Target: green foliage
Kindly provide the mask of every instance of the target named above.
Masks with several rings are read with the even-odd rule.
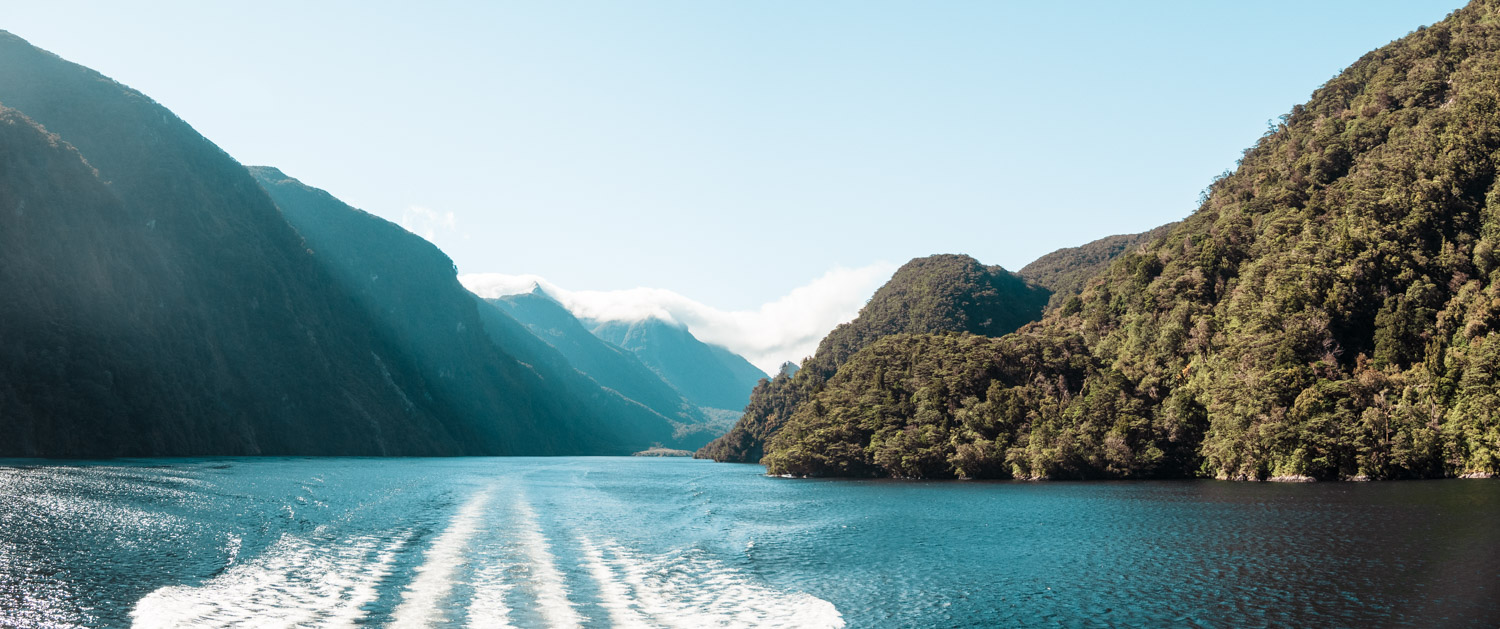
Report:
[[[1244,155],[1236,169],[1213,183],[1196,214],[1115,258],[1073,297],[1062,297],[1042,322],[1000,340],[900,338],[867,347],[810,397],[821,412],[798,405],[764,457],[773,472],[799,474],[868,474],[904,476],[1133,477],[1149,476],[1405,478],[1500,472],[1500,397],[1494,377],[1500,361],[1500,291],[1495,244],[1500,238],[1500,29],[1497,2],[1481,0],[1360,59],[1287,115]],[[886,374],[903,374],[893,390],[867,374],[878,363]],[[985,404],[1009,404],[1019,399],[1014,411],[987,417]],[[1060,353],[1077,357],[1078,364],[1054,362]]]
[[[1076,478],[1177,476],[1190,471],[1199,463],[1191,452],[1203,420],[1200,415],[1153,423],[1144,403],[1125,381],[1099,364],[1076,333],[1051,334],[1030,328],[998,339],[965,334],[889,335],[859,352],[772,437],[764,462],[772,473],[799,475],[887,475],[906,478]]]
[[[1166,233],[1174,224],[1168,224],[1143,233],[1110,236],[1075,247],[1061,249],[1043,256],[1025,266],[1017,272],[1020,277],[1052,291],[1047,309],[1065,307],[1081,293],[1088,280],[1106,268],[1112,261],[1123,253],[1143,247]]]
[[[891,334],[957,332],[994,336],[1005,334],[1039,318],[1050,293],[997,266],[986,266],[964,255],[937,255],[912,260],[896,271],[891,280],[875,293],[854,321],[839,326],[821,341],[814,356],[806,360],[794,377],[783,374],[759,384],[752,393],[744,415],[730,432],[701,449],[696,456],[723,461],[756,462],[764,455],[766,442],[782,425],[802,402],[811,398],[847,359],[874,341]]]

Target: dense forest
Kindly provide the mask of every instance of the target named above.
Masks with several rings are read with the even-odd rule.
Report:
[[[1048,309],[1056,308],[1081,294],[1088,280],[1102,272],[1114,259],[1125,252],[1142,247],[1168,232],[1175,223],[1141,233],[1109,236],[1075,247],[1060,249],[1045,255],[1028,264],[1016,273],[1023,278],[1047,289],[1052,293],[1048,303]]]
[[[1002,335],[1039,318],[1050,293],[997,266],[986,266],[966,255],[937,255],[910,261],[895,272],[892,278],[870,298],[855,320],[837,327],[821,341],[815,353],[791,376],[788,369],[756,386],[739,422],[727,434],[699,450],[698,456],[723,461],[753,462],[761,460],[767,439],[785,423],[798,406],[815,394],[852,355],[883,336],[904,333],[964,332],[994,336]]]
[[[1208,193],[1198,211],[1142,246],[1126,251],[1040,321],[998,340],[959,334],[891,337],[864,348],[803,403],[787,410],[786,426],[771,440],[765,460],[772,473],[924,477],[1113,478],[1205,476],[1238,479],[1426,478],[1500,473],[1500,329],[1500,187],[1495,166],[1500,143],[1500,2],[1482,0],[1363,57],[1281,118]]]

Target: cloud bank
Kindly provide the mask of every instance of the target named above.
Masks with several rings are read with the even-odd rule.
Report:
[[[834,268],[820,277],[755,310],[727,311],[708,306],[669,290],[648,288],[608,291],[569,291],[538,276],[489,273],[462,274],[458,277],[464,286],[479,296],[489,298],[527,292],[538,286],[580,318],[613,321],[639,321],[650,317],[684,325],[700,340],[729,348],[769,374],[774,374],[783,361],[799,362],[813,353],[819,341],[838,324],[852,320],[876,289],[891,277],[897,266],[886,262],[853,269]]]

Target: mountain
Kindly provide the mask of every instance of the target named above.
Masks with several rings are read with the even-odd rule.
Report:
[[[498,308],[526,326],[532,333],[562,354],[571,365],[599,383],[643,405],[672,420],[677,427],[677,438],[682,447],[696,448],[729,427],[696,405],[690,402],[660,375],[640,361],[633,353],[611,344],[596,336],[565,307],[539,288],[531,292],[505,296],[485,301],[490,305]]]
[[[1058,307],[1081,293],[1087,281],[1107,268],[1109,263],[1127,251],[1143,246],[1165,234],[1175,223],[1136,234],[1108,236],[1077,247],[1063,248],[1042,256],[1019,270],[1017,274],[1029,281],[1050,290],[1052,294],[1048,304],[1049,309]]]
[[[282,176],[273,185],[285,206],[280,209],[251,173],[163,107],[124,86],[0,32],[0,295],[0,456],[351,455],[557,454],[626,453],[671,438],[668,420],[592,382],[575,370],[511,355],[493,341],[472,297],[457,285],[450,260],[423,241]],[[552,351],[531,337],[522,330],[519,350]]]
[[[536,359],[548,349],[522,346],[510,338],[490,334],[478,310],[487,307],[459,284],[452,261],[435,246],[395,224],[349,206],[324,191],[306,185],[272,167],[249,168],[317,256],[378,324],[378,331],[410,356],[433,391],[433,403],[441,404],[446,417],[498,430],[503,438],[478,445],[487,453],[628,453],[647,448],[654,442],[672,442],[673,429],[668,419],[615,393],[600,390],[600,385],[567,365],[567,358]],[[487,327],[504,327],[503,323],[491,321]]]
[[[986,266],[969,256],[945,254],[914,259],[897,270],[890,280],[875,293],[853,321],[840,325],[821,341],[816,352],[793,376],[784,372],[756,387],[741,419],[730,432],[701,449],[697,456],[723,461],[754,462],[761,460],[766,442],[791,415],[797,406],[817,392],[850,356],[884,336],[906,333],[968,333],[999,337],[1041,317],[1049,292],[998,266]]]
[[[1214,182],[1197,212],[1145,245],[1119,255],[1070,302],[1049,312],[1045,320],[1001,339],[906,337],[870,346],[791,419],[770,446],[766,465],[775,473],[943,477],[1116,478],[1205,476],[1235,479],[1361,479],[1484,476],[1500,473],[1500,309],[1500,168],[1500,1],[1480,0],[1359,59],[1286,115],[1242,157],[1236,169]]]
[[[397,348],[371,332],[371,320],[353,305],[245,169],[167,110],[135,91],[0,31],[0,103],[4,104],[0,178],[0,303],[0,444],[0,456],[141,456],[212,454],[430,454],[468,452],[482,428],[449,422],[426,403],[427,384]]]
[[[710,409],[738,410],[743,408],[757,382],[765,378],[765,374],[742,357],[723,347],[700,341],[684,326],[654,318],[631,322],[612,321],[604,322],[590,322],[594,334],[605,341],[629,351],[668,382],[693,404]]]

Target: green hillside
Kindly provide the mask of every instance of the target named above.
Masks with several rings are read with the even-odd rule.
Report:
[[[820,342],[817,350],[792,377],[783,372],[756,387],[742,417],[730,432],[701,449],[697,456],[723,461],[754,462],[761,460],[766,442],[790,416],[797,406],[823,387],[825,381],[852,355],[883,336],[904,333],[962,332],[1000,336],[1040,317],[1048,298],[1048,292],[997,266],[986,266],[970,257],[959,255],[936,255],[910,261],[895,272],[890,280],[874,294],[855,320],[839,326]]]
[[[1073,300],[1050,312],[1045,320],[998,341],[898,338],[853,360],[863,371],[843,373],[795,421],[772,446],[767,460],[773,473],[1023,477],[1412,478],[1500,472],[1500,401],[1494,376],[1500,364],[1500,253],[1500,185],[1495,174],[1500,128],[1500,12],[1494,1],[1477,1],[1440,22],[1364,56],[1280,120],[1211,190],[1196,213],[1147,245],[1120,255]],[[882,423],[867,434],[851,434],[871,416]],[[892,385],[900,387],[888,403],[875,392]],[[903,357],[903,344],[925,348]],[[885,380],[864,372],[884,367]]]
[[[1146,245],[1169,231],[1175,224],[1158,227],[1143,233],[1109,236],[1079,246],[1060,249],[1047,254],[1021,268],[1017,274],[1029,281],[1050,290],[1052,294],[1048,304],[1049,309],[1061,306],[1080,294],[1089,280],[1106,269],[1113,260],[1126,252]]]

